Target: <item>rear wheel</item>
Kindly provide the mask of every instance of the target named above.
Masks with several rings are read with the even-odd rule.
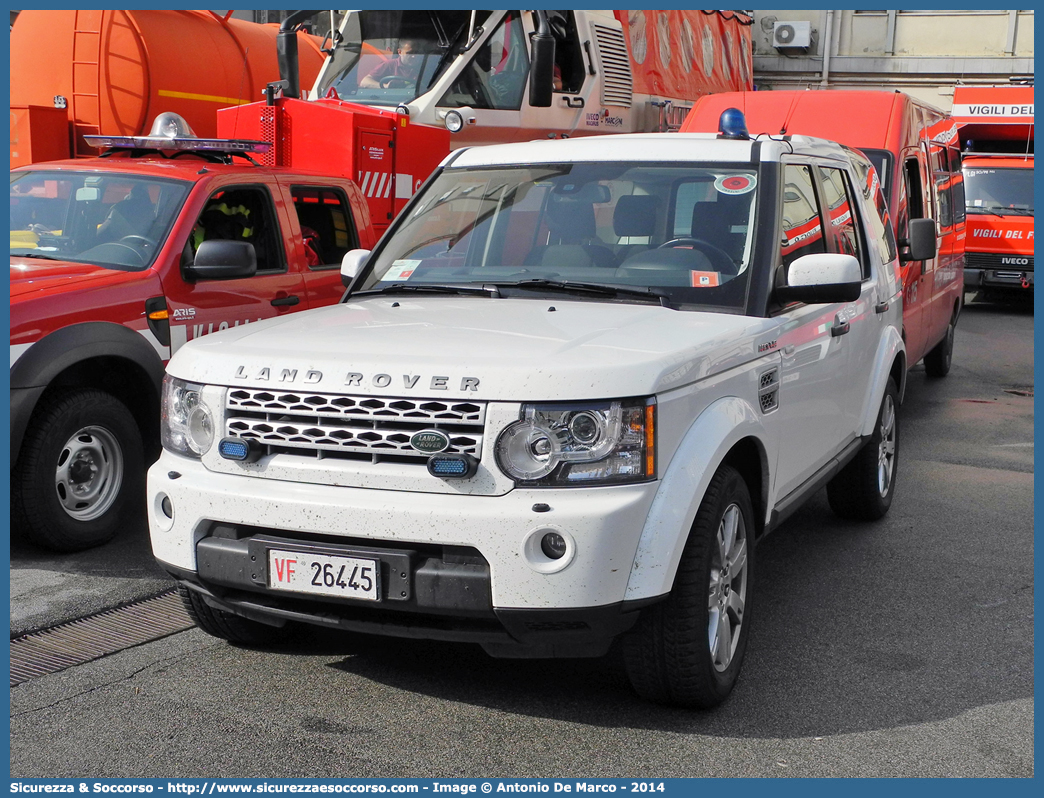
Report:
[[[752,594],[754,512],[747,487],[741,475],[730,466],[722,466],[714,475],[698,511],[680,562],[672,591],[666,600],[644,610],[636,626],[623,640],[626,669],[634,689],[644,698],[666,704],[691,708],[711,708],[726,700],[738,677],[747,644]]]
[[[108,542],[144,505],[143,484],[145,465],[140,431],[127,406],[109,394],[94,389],[59,390],[44,397],[34,412],[24,438],[19,461],[12,475],[12,515],[29,542],[59,552],[75,552]]]
[[[886,514],[892,501],[899,456],[898,392],[893,380],[889,378],[872,436],[851,462],[828,483],[827,488],[829,504],[836,514],[844,518],[871,521],[879,519]]]
[[[179,594],[187,613],[196,625],[209,635],[235,643],[250,645],[261,645],[277,643],[286,638],[291,627],[287,624],[281,627],[272,626],[247,619],[207,605],[201,593],[179,585]]]
[[[945,377],[949,372],[951,365],[955,331],[956,317],[952,316],[948,324],[945,336],[924,358],[925,371],[929,377],[938,378]]]

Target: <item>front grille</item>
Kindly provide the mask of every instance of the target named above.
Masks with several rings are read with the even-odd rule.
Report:
[[[225,435],[258,441],[268,448],[268,453],[283,452],[314,455],[318,458],[337,456],[374,462],[425,463],[431,454],[414,450],[409,440],[415,433],[427,429],[439,429],[451,440],[447,453],[467,453],[481,460],[486,407],[484,403],[465,401],[391,398],[246,389],[229,389],[226,405]]]
[[[1020,273],[1034,270],[1033,256],[1026,256],[978,253],[966,253],[966,268],[993,269]]]

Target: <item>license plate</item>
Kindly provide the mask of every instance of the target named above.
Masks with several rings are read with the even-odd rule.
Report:
[[[379,560],[334,556],[275,550],[269,549],[268,554],[268,582],[271,589],[318,595],[379,601]]]

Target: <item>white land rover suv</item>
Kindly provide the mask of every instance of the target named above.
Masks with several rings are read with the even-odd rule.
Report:
[[[154,556],[179,582],[188,611],[205,632],[237,642],[266,642],[298,622],[375,634],[476,642],[494,657],[600,656],[621,635],[630,679],[643,697],[677,705],[707,708],[725,699],[736,681],[750,632],[756,542],[824,484],[834,511],[847,518],[877,519],[892,501],[899,450],[897,415],[906,373],[896,244],[880,218],[877,176],[863,155],[817,139],[748,140],[743,131],[720,136],[701,134],[622,135],[492,146],[453,152],[371,253],[349,252],[342,270],[351,288],[338,305],[208,336],[181,348],[168,365],[162,412],[163,455],[148,473],[149,515]],[[913,256],[935,242],[933,231],[919,231]]]

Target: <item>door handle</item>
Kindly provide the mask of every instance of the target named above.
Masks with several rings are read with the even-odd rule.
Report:
[[[291,295],[282,297],[271,300],[271,305],[276,307],[287,306],[294,306],[300,303],[300,298],[295,295]]]
[[[831,328],[831,337],[837,337],[846,334],[850,331],[850,322],[841,320],[840,314],[835,316],[834,322]]]
[[[562,99],[564,105],[569,108],[577,109],[585,107],[585,102],[582,96],[569,97],[565,95]]]

